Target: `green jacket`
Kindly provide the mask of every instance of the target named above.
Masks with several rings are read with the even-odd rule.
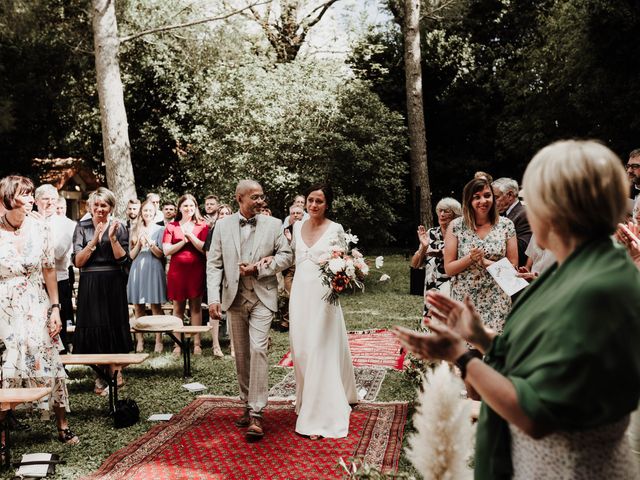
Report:
[[[572,253],[560,267],[556,263],[525,290],[507,318],[503,334],[495,339],[485,358],[485,362],[507,377],[515,386],[520,406],[530,418],[557,431],[575,431],[589,429],[615,422],[637,408],[640,395],[640,273],[623,249],[617,248],[609,238],[587,241]],[[506,479],[512,476],[509,429],[506,421],[483,403],[477,429],[475,479]]]

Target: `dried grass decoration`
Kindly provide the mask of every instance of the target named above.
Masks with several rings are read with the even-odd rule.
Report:
[[[472,478],[473,473],[468,464],[475,433],[470,416],[470,404],[460,397],[464,387],[463,382],[452,373],[448,365],[444,362],[422,376],[423,391],[418,393],[419,404],[413,417],[413,426],[417,431],[408,438],[409,446],[406,450],[407,456],[419,473],[427,480],[459,480]]]

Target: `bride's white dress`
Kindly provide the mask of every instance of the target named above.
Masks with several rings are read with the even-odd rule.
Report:
[[[349,427],[350,404],[358,403],[354,372],[341,305],[332,305],[322,299],[329,290],[321,281],[318,260],[321,255],[328,253],[334,239],[343,238],[344,230],[340,224],[332,222],[322,236],[313,246],[307,246],[300,235],[303,222],[296,222],[293,229],[296,269],[290,296],[290,343],[295,372],[296,386],[296,411],[298,415],[295,432],[305,435],[318,435],[330,438],[340,438],[348,435]]]

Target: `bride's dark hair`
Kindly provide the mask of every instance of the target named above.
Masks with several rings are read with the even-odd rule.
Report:
[[[309,194],[315,191],[322,191],[325,197],[326,203],[327,208],[326,209],[325,215],[331,213],[332,213],[333,193],[331,186],[325,183],[316,183],[307,188],[304,193],[305,199],[309,196]]]

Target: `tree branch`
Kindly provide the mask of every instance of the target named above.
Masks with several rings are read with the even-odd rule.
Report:
[[[228,13],[224,15],[206,18],[174,25],[167,25],[150,29],[131,35],[120,38],[120,43],[122,43],[147,35],[160,32],[164,32],[176,29],[188,27],[205,23],[222,20],[241,13],[258,5],[266,4],[271,2],[271,0],[265,0],[265,1],[254,3],[237,10]]]
[[[320,21],[326,12],[332,5],[339,0],[328,0],[328,1],[320,5],[313,10],[307,15],[301,24],[306,32],[307,31]],[[321,10],[316,17],[312,20],[305,22],[304,20],[309,19],[317,10]]]
[[[440,16],[436,13],[447,8],[456,3],[458,0],[445,0],[438,6],[434,8],[430,8],[429,10],[424,12],[421,16],[421,19],[430,18],[428,19],[437,20],[443,18]]]

